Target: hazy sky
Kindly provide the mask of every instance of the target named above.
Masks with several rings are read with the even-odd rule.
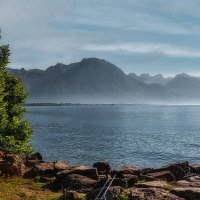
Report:
[[[10,67],[17,68],[40,68],[44,69],[59,62],[67,64],[78,61],[85,57],[94,57],[103,58],[115,64],[127,73],[132,72],[139,73],[148,72],[152,74],[161,73],[166,75],[184,72],[192,74],[200,75],[200,0],[94,0],[0,0],[0,26],[3,38],[1,43],[10,44],[12,54]]]

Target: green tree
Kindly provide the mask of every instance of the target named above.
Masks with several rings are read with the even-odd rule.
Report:
[[[22,107],[25,102],[27,97],[24,86],[20,78],[11,75],[6,71],[6,67],[9,62],[9,58],[10,54],[9,47],[8,45],[2,45],[0,48],[0,148],[7,152],[18,153],[28,153],[32,151],[32,148],[30,144],[30,141],[32,133],[32,129],[28,121],[25,121],[24,118],[25,109]]]

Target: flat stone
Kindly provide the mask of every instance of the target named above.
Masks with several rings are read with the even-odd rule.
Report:
[[[183,187],[181,188],[188,187],[200,187],[200,176],[190,176],[192,177],[188,177],[184,180],[181,180],[174,183],[173,185],[176,187]]]
[[[128,196],[128,200],[184,200],[184,199],[173,194],[172,194],[168,191],[163,189],[157,188],[134,188],[130,190],[129,189]]]
[[[117,178],[122,178],[124,174],[130,174],[135,175],[139,177],[141,176],[142,170],[132,166],[125,166],[118,170],[114,170],[111,172],[112,176],[116,175]]]
[[[86,176],[95,180],[98,180],[98,175],[97,168],[85,166],[83,165],[74,167],[61,171],[58,173],[57,174],[58,177],[61,178],[66,176],[70,174],[77,174],[81,175]]]
[[[73,166],[69,165],[71,164],[61,161],[57,161],[54,163],[54,167],[56,171],[59,171],[67,169]]]
[[[37,172],[44,173],[50,171],[54,171],[54,163],[48,162],[42,162],[44,163],[40,163],[36,165],[34,166],[36,167],[34,167]]]
[[[162,171],[158,172],[155,172],[146,174],[143,178],[145,178],[145,179],[150,181],[157,180],[161,180],[169,182],[174,182],[176,179],[173,174],[169,171]]]

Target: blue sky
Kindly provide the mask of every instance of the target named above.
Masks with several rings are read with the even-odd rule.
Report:
[[[0,26],[2,30],[2,38],[1,43],[10,44],[12,54],[10,67],[17,68],[23,67],[27,69],[34,68],[39,68],[44,69],[59,62],[67,64],[79,61],[85,57],[96,57],[105,59],[117,65],[126,73],[134,72],[138,74],[143,73],[147,73],[154,74],[161,73],[166,76],[184,72],[194,75],[200,76],[200,0],[170,0],[166,1],[160,0],[58,0],[0,0]]]

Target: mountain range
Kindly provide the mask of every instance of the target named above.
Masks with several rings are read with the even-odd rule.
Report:
[[[164,85],[172,79],[172,77],[168,77],[166,78],[162,76],[164,75],[160,74],[154,75],[152,76],[148,73],[140,74],[139,76],[134,73],[130,73],[129,76],[133,78],[143,82],[147,84],[158,83],[156,84]]]
[[[189,74],[179,74],[174,77],[169,77],[165,78],[160,74],[153,76],[146,74],[137,75],[133,73],[127,75],[119,68],[113,64],[102,59],[94,58],[85,58],[79,62],[67,65],[59,63],[44,70],[36,69],[27,70],[23,69],[15,69],[7,68],[8,72],[21,78],[24,83],[29,95],[28,102],[31,103],[105,103],[121,103],[125,104],[130,103],[137,103],[141,104],[148,103],[162,103],[181,104],[194,103],[198,104],[200,101],[200,78],[188,75]]]

